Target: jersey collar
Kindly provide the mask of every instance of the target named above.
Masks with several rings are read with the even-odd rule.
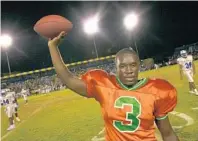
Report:
[[[128,87],[122,83],[120,79],[116,76],[116,80],[120,86],[124,89],[129,91],[134,90],[136,90],[143,86],[148,82],[148,78],[144,78],[140,80],[134,85],[132,87]]]

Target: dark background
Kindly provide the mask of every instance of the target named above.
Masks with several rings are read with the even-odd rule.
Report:
[[[136,40],[141,59],[151,57],[160,54],[165,56],[169,56],[173,54],[175,48],[184,45],[193,43],[198,41],[198,20],[197,16],[198,12],[198,2],[136,2],[77,2],[73,1],[71,2],[67,1],[63,2],[48,1],[41,2],[37,1],[31,2],[26,1],[20,2],[3,1],[5,2],[1,2],[1,32],[11,35],[13,39],[13,45],[7,50],[8,53],[12,72],[13,71],[21,72],[25,71],[38,69],[52,66],[51,60],[47,45],[47,40],[36,34],[33,29],[34,24],[41,18],[46,15],[55,14],[61,15],[69,19],[73,23],[74,27],[73,29],[66,38],[60,49],[65,63],[73,62],[97,57],[95,56],[94,47],[92,37],[87,35],[83,31],[83,21],[89,16],[98,13],[101,19],[99,24],[100,28],[100,32],[95,35],[99,56],[105,56],[115,54],[119,49],[131,46],[134,47],[132,37]],[[139,16],[139,23],[136,29],[130,35],[125,29],[123,25],[123,17],[130,11],[136,12]],[[2,73],[8,72],[6,58],[4,49],[1,49],[1,69]]]

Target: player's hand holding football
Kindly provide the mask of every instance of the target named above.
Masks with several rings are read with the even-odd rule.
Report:
[[[52,39],[49,39],[48,44],[49,47],[55,47],[59,46],[64,37],[65,37],[66,33],[64,31],[62,32],[56,37]]]

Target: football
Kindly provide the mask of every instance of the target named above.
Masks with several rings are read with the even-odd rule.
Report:
[[[61,33],[59,32],[65,31],[67,33],[71,30],[73,26],[72,22],[71,22],[67,19],[66,18],[59,15],[49,15],[44,17],[43,17],[39,20],[38,20],[34,26],[34,31],[38,33],[40,35],[44,37],[49,39],[50,37],[51,39],[59,35]]]

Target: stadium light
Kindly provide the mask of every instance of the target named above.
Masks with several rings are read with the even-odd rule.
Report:
[[[9,47],[12,45],[12,38],[8,35],[3,35],[1,36],[0,37],[0,46],[4,48],[7,48],[5,49],[5,50],[7,60],[7,63],[10,76],[11,74],[11,70],[10,66],[9,59],[8,55],[7,50],[6,49]]]
[[[137,25],[138,21],[138,18],[136,14],[132,13],[131,13],[127,15],[126,15],[124,19],[124,24],[127,30],[131,30],[135,28],[134,27]]]
[[[8,35],[3,35],[1,36],[0,37],[0,43],[1,47],[5,47],[6,48],[10,47],[10,46],[12,43],[12,38]]]
[[[96,54],[97,59],[98,57],[98,53],[95,41],[95,37],[94,34],[100,31],[99,30],[98,24],[99,20],[97,16],[93,16],[95,17],[92,17],[88,19],[84,22],[84,32],[90,35],[93,35],[93,41]]]
[[[84,26],[84,31],[88,34],[93,34],[98,32],[99,31],[98,22],[99,21],[97,16],[90,18],[85,21]]]
[[[138,22],[138,17],[135,13],[131,13],[127,15],[126,15],[124,19],[124,24],[125,28],[129,31],[131,31],[137,26]],[[135,39],[134,40],[134,46],[135,44],[136,51],[139,57],[139,54],[137,46]]]

